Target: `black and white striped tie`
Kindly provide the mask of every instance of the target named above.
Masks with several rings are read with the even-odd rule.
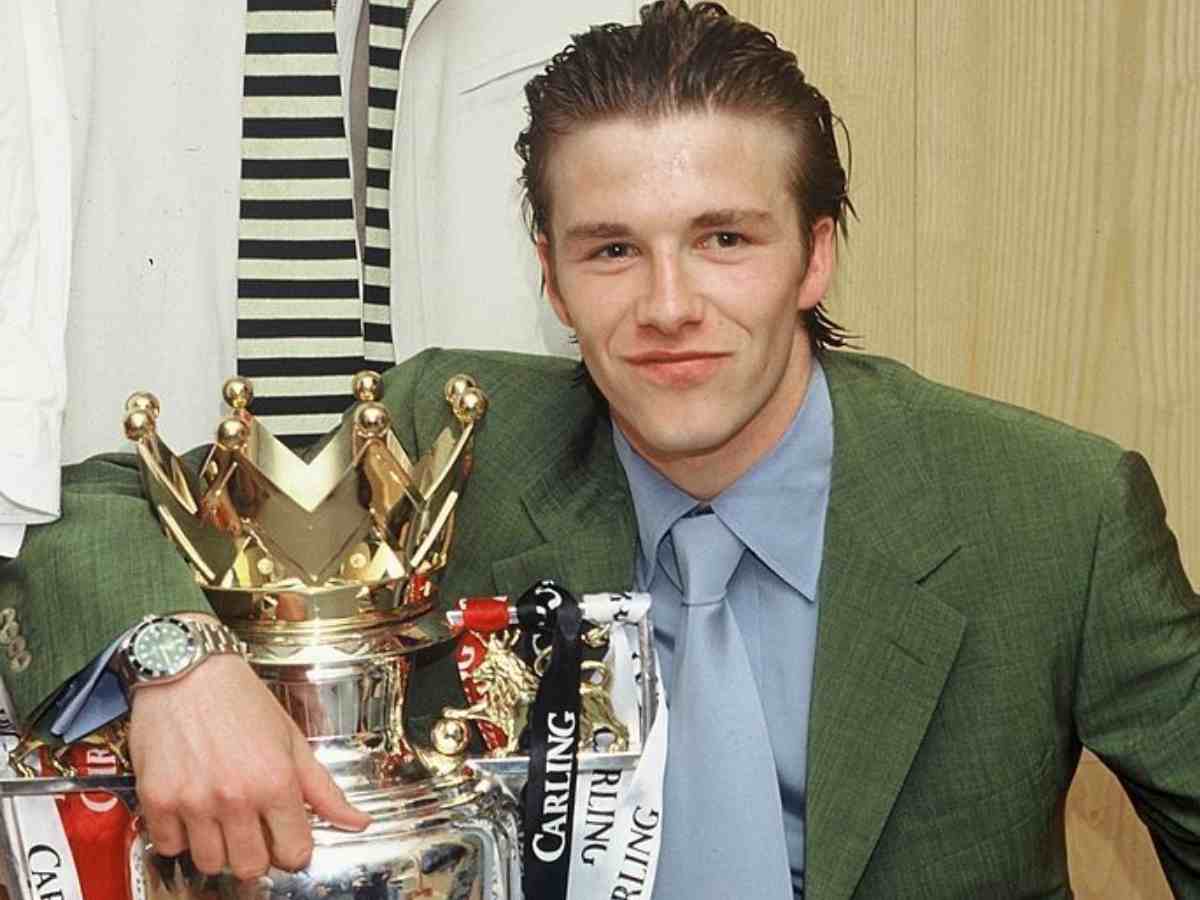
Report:
[[[364,266],[359,268],[353,204],[353,192],[334,21],[330,0],[248,0],[243,110],[241,198],[238,276],[238,373],[255,381],[254,411],[275,434],[293,447],[308,443],[336,424],[352,400],[349,375],[363,368],[385,369],[394,362],[390,323],[390,245],[388,189],[400,59],[407,9],[397,2],[370,4],[370,46],[367,230]]]
[[[394,363],[394,348],[391,330],[391,273],[390,256],[391,244],[389,194],[392,165],[392,150],[399,84],[400,61],[408,14],[408,0],[382,0],[369,5],[370,28],[368,118],[365,254],[363,273],[364,298],[363,323],[365,356],[371,368],[386,367]]]

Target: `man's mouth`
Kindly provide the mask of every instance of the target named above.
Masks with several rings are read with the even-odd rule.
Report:
[[[731,358],[731,354],[711,351],[672,351],[652,350],[630,355],[625,359],[641,377],[660,385],[679,388],[692,387],[706,382]]]

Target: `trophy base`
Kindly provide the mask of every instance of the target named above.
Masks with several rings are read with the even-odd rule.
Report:
[[[274,868],[258,879],[238,880],[228,873],[210,877],[197,872],[187,855],[165,859],[146,847],[134,864],[133,900],[374,900],[520,900],[520,838],[515,804],[497,783],[464,767],[453,774],[346,793],[349,801],[373,816],[372,824],[363,832],[340,831],[319,820],[313,821],[314,849],[309,866],[296,873]]]

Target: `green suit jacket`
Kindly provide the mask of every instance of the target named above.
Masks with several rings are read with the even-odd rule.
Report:
[[[1177,895],[1200,898],[1200,706],[1193,693],[1200,676],[1200,603],[1187,582],[1153,477],[1141,457],[1038,416],[932,384],[894,362],[834,353],[823,358],[834,410],[835,458],[818,599],[820,614],[808,745],[807,898],[1068,897],[1063,801],[1084,744],[1117,772],[1150,830]],[[602,405],[565,360],[434,350],[389,372],[385,397],[405,446],[421,453],[450,418],[441,395],[446,377],[463,370],[476,376],[493,402],[476,444],[477,464],[459,509],[454,551],[441,586],[444,601],[475,593],[518,593],[538,578],[555,577],[576,591],[627,588],[632,583],[636,534],[633,509]],[[25,672],[4,672],[23,714],[143,612],[204,607],[186,566],[159,533],[128,459],[105,457],[65,471],[63,520],[31,532],[20,560],[0,569],[0,606],[14,606],[35,661]],[[427,715],[456,694],[456,679],[445,655],[432,661],[419,707]]]

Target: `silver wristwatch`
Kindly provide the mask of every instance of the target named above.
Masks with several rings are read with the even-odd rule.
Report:
[[[114,655],[117,671],[129,691],[148,685],[165,684],[183,677],[211,655],[233,653],[248,658],[247,646],[225,625],[213,622],[169,616],[148,615],[127,635]]]

